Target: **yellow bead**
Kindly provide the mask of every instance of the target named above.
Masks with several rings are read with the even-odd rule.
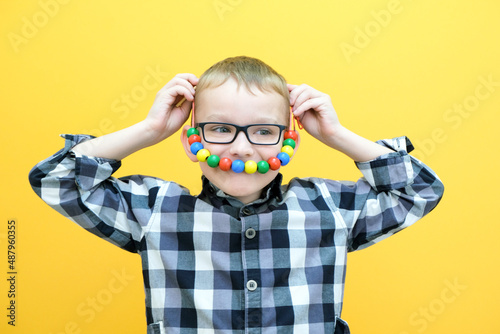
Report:
[[[245,172],[249,174],[252,174],[256,172],[258,167],[256,162],[251,160],[250,160],[246,162],[245,163]]]
[[[294,149],[290,146],[286,145],[282,147],[281,152],[283,152],[287,154],[291,157],[292,157],[294,153]]]
[[[205,162],[211,154],[208,149],[202,149],[198,151],[196,155],[199,162]]]

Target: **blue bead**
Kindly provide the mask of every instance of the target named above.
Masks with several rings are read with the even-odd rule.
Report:
[[[245,167],[245,163],[241,160],[236,160],[232,162],[231,169],[236,173],[240,173],[244,171]]]
[[[191,153],[195,155],[197,154],[199,150],[203,149],[203,144],[199,142],[194,142],[190,147]]]
[[[287,153],[283,152],[282,152],[278,154],[277,157],[281,162],[282,167],[283,166],[287,165],[290,161],[290,157]]]

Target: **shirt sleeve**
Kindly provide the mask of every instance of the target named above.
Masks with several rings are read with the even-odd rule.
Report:
[[[413,147],[408,138],[403,137],[376,142],[395,151],[395,152],[383,155],[371,161],[355,163],[364,176],[354,185],[343,184],[343,189],[337,197],[340,210],[349,211],[346,213],[349,235],[348,246],[350,251],[362,249],[374,244],[390,236],[411,225],[433,210],[442,198],[444,190],[443,184],[436,174],[427,166],[417,159],[409,155]]]
[[[81,155],[71,150],[76,144],[91,139],[91,136],[77,135],[61,135],[66,139],[64,148],[52,156],[37,164],[29,173],[29,181],[36,194],[50,206],[92,233],[130,252],[137,252],[141,240],[153,210],[159,188],[166,182],[159,179],[138,175],[118,179],[111,176],[122,164],[118,161]]]

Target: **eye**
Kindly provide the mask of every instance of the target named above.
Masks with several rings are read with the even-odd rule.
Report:
[[[253,133],[256,135],[261,136],[270,136],[275,135],[275,129],[267,127],[260,127],[256,129],[255,129]]]
[[[232,132],[232,128],[226,125],[213,125],[208,128],[208,129],[210,132],[219,133],[230,133]]]

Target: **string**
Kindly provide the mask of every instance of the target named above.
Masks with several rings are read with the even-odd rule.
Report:
[[[290,124],[289,129],[292,129],[292,122],[293,124],[293,130],[296,131],[296,122],[298,126],[298,128],[302,130],[304,128],[300,120],[299,116],[295,116],[293,113],[293,110],[291,105],[290,107]]]
[[[191,127],[194,128],[194,120],[195,116],[194,118],[195,108],[195,103],[193,99],[192,105],[191,120]]]
[[[189,139],[196,135],[197,139],[192,142],[190,140],[190,147],[191,153],[195,154],[199,162],[207,162],[208,165],[213,168],[218,167],[225,171],[232,169],[234,172],[239,173],[244,171],[249,174],[257,172],[257,171],[262,174],[268,173],[269,169],[276,170],[288,164],[294,153],[295,145],[295,136],[288,139],[285,138],[281,152],[276,157],[272,157],[266,161],[260,161],[257,163],[251,160],[244,162],[240,159],[233,161],[227,158],[220,159],[217,155],[211,155],[210,151],[204,148],[198,131],[195,127],[195,107],[194,100],[192,103],[191,126],[187,133]],[[290,117],[289,132],[296,133],[296,122],[301,130],[303,127],[299,118],[294,116],[290,106]],[[291,129],[293,126],[293,132]]]

